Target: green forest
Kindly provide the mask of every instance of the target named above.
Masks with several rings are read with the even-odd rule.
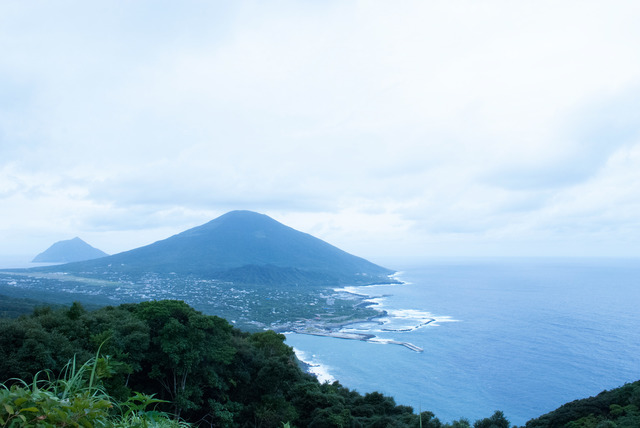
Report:
[[[302,369],[292,349],[284,343],[285,337],[272,331],[249,333],[235,328],[222,318],[202,314],[182,301],[162,300],[88,310],[78,303],[63,308],[39,307],[29,314],[0,320],[0,402],[0,426],[12,427],[25,426],[200,426],[229,427],[342,427],[508,428],[510,424],[501,411],[472,423],[465,419],[444,423],[428,410],[418,414],[410,407],[396,404],[393,398],[375,392],[362,395],[336,382],[323,384]],[[527,423],[527,427],[623,427],[640,426],[640,384],[635,383],[597,397],[568,404],[554,412]]]

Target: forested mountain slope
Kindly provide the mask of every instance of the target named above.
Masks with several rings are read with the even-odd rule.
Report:
[[[596,396],[573,401],[565,404],[559,408],[538,418],[526,422],[526,428],[616,428],[635,428],[640,427],[640,380],[609,391],[604,391]]]

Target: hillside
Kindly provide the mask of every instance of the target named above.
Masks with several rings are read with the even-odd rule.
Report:
[[[83,261],[108,256],[108,254],[90,245],[78,237],[75,238],[56,242],[43,252],[38,255],[31,261],[35,263],[63,263]]]
[[[367,284],[393,281],[388,277],[393,271],[341,250],[319,239],[286,226],[265,215],[249,211],[232,211],[207,223],[146,246],[99,259],[64,265],[54,268],[65,272],[136,273],[148,272],[185,274],[242,284],[315,285]]]
[[[526,422],[526,428],[559,428],[563,427],[574,428],[609,427],[640,427],[640,380],[615,389],[602,392],[596,396],[573,401],[565,404],[551,412]]]

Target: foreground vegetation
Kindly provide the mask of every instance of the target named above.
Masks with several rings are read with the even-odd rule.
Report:
[[[38,385],[34,374],[48,368],[51,377],[60,377],[70,361],[91,361],[100,347],[102,365],[99,387],[108,397],[103,400],[114,405],[127,402],[138,394],[164,400],[155,408],[198,426],[281,427],[284,421],[298,427],[424,427],[471,426],[465,420],[443,425],[430,411],[416,415],[411,407],[395,405],[394,399],[375,392],[362,395],[339,384],[320,384],[315,377],[301,371],[292,349],[284,343],[284,336],[270,331],[249,334],[234,328],[222,318],[204,315],[180,301],[165,300],[103,308],[87,312],[79,303],[63,309],[39,308],[30,315],[13,320],[0,320],[0,378],[5,379],[17,378],[24,380],[11,386],[12,380],[4,383],[14,394],[25,393],[28,385]],[[15,409],[15,402],[2,402]]]
[[[189,425],[170,418],[166,413],[156,411],[148,407],[162,401],[149,396],[137,393],[120,403],[110,397],[99,382],[108,371],[108,361],[103,358],[95,358],[78,367],[74,359],[68,363],[60,378],[54,379],[49,371],[39,372],[30,384],[18,379],[13,379],[10,385],[0,384],[0,424],[4,427],[36,426],[41,427],[76,426],[87,427],[99,426],[120,427],[185,427]]]
[[[430,412],[414,413],[412,407],[397,405],[393,399],[376,392],[363,395],[344,387],[339,382],[320,384],[317,379],[301,370],[292,349],[284,344],[284,336],[271,331],[248,333],[234,328],[222,318],[202,314],[181,301],[167,300],[123,305],[88,311],[77,303],[65,308],[39,308],[29,315],[14,319],[0,319],[0,379],[7,379],[0,387],[0,427],[29,426],[153,426],[282,427],[286,422],[292,427],[350,427],[509,428],[509,422],[500,411],[472,424],[464,419],[443,424]],[[640,381],[592,398],[570,403],[553,412],[528,422],[527,428],[553,427],[588,428],[640,426]]]

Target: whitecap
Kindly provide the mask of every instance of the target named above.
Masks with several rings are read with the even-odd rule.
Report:
[[[293,347],[294,352],[297,358],[305,364],[307,365],[307,371],[312,374],[317,378],[319,382],[323,383],[327,382],[331,383],[336,380],[329,372],[329,367],[317,362],[316,355],[309,356],[306,352],[299,349]]]

